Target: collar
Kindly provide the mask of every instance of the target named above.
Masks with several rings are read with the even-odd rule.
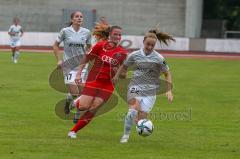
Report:
[[[74,33],[79,33],[80,32],[82,27],[80,27],[78,31],[75,31],[72,25],[70,27],[71,31],[76,32]]]
[[[141,48],[141,54],[144,56],[148,56],[152,55],[153,51],[151,53],[147,55],[145,53],[143,48]]]

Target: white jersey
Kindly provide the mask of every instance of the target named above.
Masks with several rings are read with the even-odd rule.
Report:
[[[12,41],[13,40],[20,40],[20,39],[22,32],[22,27],[19,25],[15,26],[17,25],[11,25],[8,32],[13,33],[14,33],[14,35],[10,35]]]
[[[124,62],[124,65],[129,66],[127,67],[133,66],[133,72],[134,70],[133,77],[128,86],[127,100],[129,101],[130,99],[135,98],[139,101],[140,107],[141,110],[145,112],[150,112],[155,103],[157,90],[159,87],[160,81],[159,83],[159,78],[161,74],[161,73],[169,71],[169,68],[165,61],[164,57],[158,53],[159,52],[154,51],[148,55],[144,53],[143,49],[140,49],[128,55],[128,56]]]
[[[72,26],[68,26],[70,27],[63,28],[60,32],[56,40],[56,41],[60,43],[63,42],[64,46],[64,50],[63,59],[64,63],[63,66],[64,80],[66,84],[69,84],[74,83],[78,69],[78,67],[83,56],[86,52],[85,48],[87,44],[91,44],[91,33],[88,29],[81,27],[80,28],[78,32],[76,32]],[[82,71],[82,81],[85,82],[87,77],[88,71],[87,72],[88,64],[86,64]]]
[[[64,52],[63,59],[64,61],[69,60],[74,57],[77,57],[82,55],[86,53],[85,49],[86,45],[87,44],[91,44],[91,33],[88,29],[81,27],[80,28],[78,32],[75,31],[72,26],[68,26],[70,27],[63,28],[60,32],[56,40],[56,41],[60,43],[63,42],[64,44]]]
[[[166,72],[170,69],[169,68],[165,61],[165,60],[162,55],[161,56],[158,52],[154,51],[148,55],[146,55],[142,49],[138,50],[133,52],[134,53],[129,54],[125,61],[124,60],[124,65],[128,66],[133,66],[133,72],[134,70],[133,76],[129,85],[129,89],[136,86],[141,90],[143,96],[153,94],[151,95],[155,95],[157,87],[158,89],[159,87],[159,78],[161,74],[161,73]],[[134,92],[134,90],[131,91]]]
[[[147,85],[152,84],[154,85],[159,79],[159,75],[160,77],[161,73],[166,72],[170,69],[169,68],[163,56],[154,50],[153,52],[148,55],[145,54],[142,48],[139,50],[132,52],[134,53],[129,54],[125,61],[124,60],[124,65],[129,66],[133,65],[134,72],[132,80],[140,85]]]

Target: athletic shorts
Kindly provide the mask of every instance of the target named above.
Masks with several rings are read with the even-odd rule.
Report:
[[[102,98],[105,102],[110,98],[114,90],[114,87],[111,81],[104,79],[97,79],[93,81],[88,81],[86,82],[84,87],[81,93],[83,95],[87,95],[89,96]]]
[[[20,39],[11,39],[10,42],[10,47],[12,48],[19,47],[21,44]]]
[[[127,97],[127,99],[128,101],[135,98],[140,104],[140,107],[141,111],[148,113],[151,111],[155,103],[156,99],[156,97],[155,90],[148,90],[144,89],[140,86],[139,86],[133,85],[135,86],[130,86],[128,90]]]
[[[63,73],[64,75],[64,82],[65,84],[69,84],[76,85],[75,81],[78,70],[79,70],[78,67],[75,67],[74,69],[67,73]],[[88,75],[88,73],[87,69],[83,69],[82,74],[81,72],[81,77],[82,83],[85,83]]]

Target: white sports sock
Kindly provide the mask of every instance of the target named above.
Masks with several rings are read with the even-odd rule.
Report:
[[[19,51],[15,51],[14,58],[16,60],[18,60],[20,54]]]
[[[124,135],[129,135],[131,130],[132,125],[138,113],[138,111],[134,109],[129,109],[129,110],[125,118],[124,129]]]

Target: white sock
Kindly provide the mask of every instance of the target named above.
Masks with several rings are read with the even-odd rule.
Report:
[[[14,58],[16,60],[18,60],[20,54],[19,51],[15,51]]]
[[[138,111],[134,109],[129,109],[129,110],[125,118],[124,129],[124,135],[130,135],[131,128],[136,117],[138,113]]]

